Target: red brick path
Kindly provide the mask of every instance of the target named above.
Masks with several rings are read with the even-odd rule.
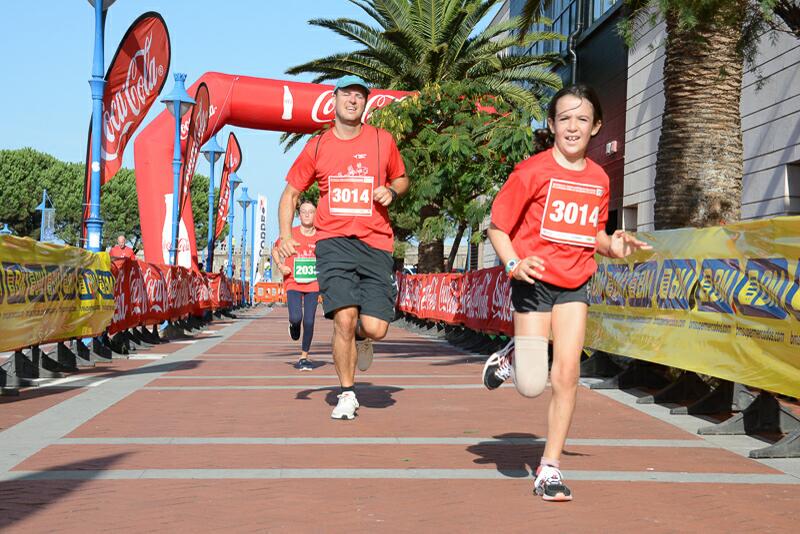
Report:
[[[374,386],[358,392],[362,407],[355,421],[334,421],[329,418],[337,389],[329,349],[331,323],[319,318],[312,354],[320,365],[311,373],[300,373],[291,367],[299,346],[287,338],[285,310],[279,308],[264,316],[258,316],[229,338],[219,337],[243,321],[213,325],[215,332],[196,337],[222,340],[195,358],[153,380],[50,445],[21,461],[0,482],[0,530],[7,532],[167,531],[292,532],[530,532],[540,528],[556,532],[785,532],[794,530],[800,507],[800,484],[718,483],[711,474],[747,476],[782,476],[782,472],[708,444],[697,436],[582,387],[570,438],[589,442],[568,445],[562,464],[566,472],[611,472],[604,480],[575,479],[570,484],[576,496],[572,503],[550,505],[531,495],[532,479],[521,475],[537,465],[543,444],[480,443],[482,439],[535,438],[545,435],[548,394],[534,400],[522,399],[511,387],[493,391],[441,387],[479,384],[482,361],[442,343],[392,328],[386,342],[376,344],[376,362],[357,382]],[[23,392],[20,398],[0,398],[0,429],[8,428],[87,390],[50,388]],[[450,469],[470,475],[418,480],[394,476],[371,478],[370,471],[392,469],[410,475]],[[709,474],[707,481],[691,483],[640,481],[645,474]],[[602,440],[676,440],[682,447],[604,445]],[[383,443],[312,443],[318,438],[384,438]],[[172,343],[151,348],[149,352],[178,355],[192,344]],[[114,362],[113,378],[152,362]],[[314,470],[345,469],[339,478],[314,478]],[[279,438],[310,438],[311,444],[278,444]],[[193,444],[169,443],[167,438],[200,438]],[[419,438],[418,443],[387,442],[386,438]],[[446,438],[443,444],[425,443],[425,438]],[[69,480],[75,473],[88,472],[86,479]],[[114,387],[116,378],[97,387]],[[55,480],[29,479],[50,474]],[[140,444],[134,438],[153,438]]]

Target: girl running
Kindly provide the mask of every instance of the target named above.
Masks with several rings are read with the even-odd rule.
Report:
[[[511,279],[514,328],[513,357],[510,346],[488,360],[483,372],[484,385],[495,390],[511,375],[518,391],[525,396],[534,397],[543,391],[548,377],[548,339],[553,335],[553,364],[550,373],[552,396],[549,406],[546,446],[536,473],[534,493],[547,501],[569,501],[573,495],[562,479],[559,462],[574,412],[588,309],[587,283],[596,269],[594,252],[613,258],[623,258],[639,249],[650,249],[649,245],[622,231],[609,236],[604,230],[608,216],[609,178],[600,166],[586,157],[587,145],[602,125],[602,110],[595,92],[583,84],[561,89],[552,99],[548,112],[548,126],[554,137],[554,146],[518,164],[494,200],[488,237]]]
[[[300,225],[292,228],[292,238],[301,245],[296,248],[297,254],[284,259],[278,252],[280,238],[276,243],[272,253],[273,259],[283,274],[289,314],[289,335],[294,340],[299,340],[302,332],[301,354],[294,367],[301,371],[313,371],[313,366],[308,356],[313,336],[319,289],[317,281],[315,248],[317,239],[314,223],[316,208],[311,201],[303,201],[299,207]]]

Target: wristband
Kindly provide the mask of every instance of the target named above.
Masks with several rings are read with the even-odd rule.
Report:
[[[396,201],[396,200],[398,196],[398,192],[389,186],[387,186],[387,188],[391,194],[392,196],[392,202]]]
[[[519,264],[520,260],[515,258],[508,261],[505,266],[505,271],[509,277],[511,277],[514,270]]]

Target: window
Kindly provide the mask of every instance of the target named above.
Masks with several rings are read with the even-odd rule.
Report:
[[[622,229],[626,231],[630,231],[635,232],[638,228],[638,206],[623,207],[622,220]]]
[[[592,5],[590,13],[591,21],[590,19],[590,24],[599,19],[619,1],[617,0],[592,0]]]
[[[785,210],[787,215],[800,215],[800,161],[787,164],[786,173],[786,185]]]

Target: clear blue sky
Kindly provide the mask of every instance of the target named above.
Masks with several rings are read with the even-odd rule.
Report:
[[[94,34],[94,12],[87,0],[42,0],[34,1],[3,1],[3,13],[0,19],[0,77],[0,149],[31,147],[66,161],[84,161],[87,129],[91,113],[90,79]],[[163,16],[169,29],[172,46],[172,70],[188,74],[187,87],[203,73],[213,71],[271,78],[311,81],[311,76],[287,77],[284,73],[291,66],[332,53],[355,49],[355,45],[328,30],[310,26],[307,21],[316,17],[330,18],[347,17],[368,21],[366,13],[345,0],[117,0],[108,11],[105,42],[106,68],[128,26],[145,11],[157,11]],[[238,174],[244,179],[251,195],[262,194],[268,197],[269,240],[275,240],[277,200],[284,185],[284,177],[299,150],[299,146],[285,155],[278,143],[279,133],[233,128],[242,146],[243,162]],[[132,142],[127,145],[124,161],[125,167],[133,167],[133,146]],[[157,102],[151,109],[145,124],[162,111],[163,105]],[[225,127],[216,137],[223,146],[231,127]],[[196,171],[208,175],[209,164],[202,158]],[[171,72],[163,94],[172,89]],[[240,236],[238,219],[234,236]]]

